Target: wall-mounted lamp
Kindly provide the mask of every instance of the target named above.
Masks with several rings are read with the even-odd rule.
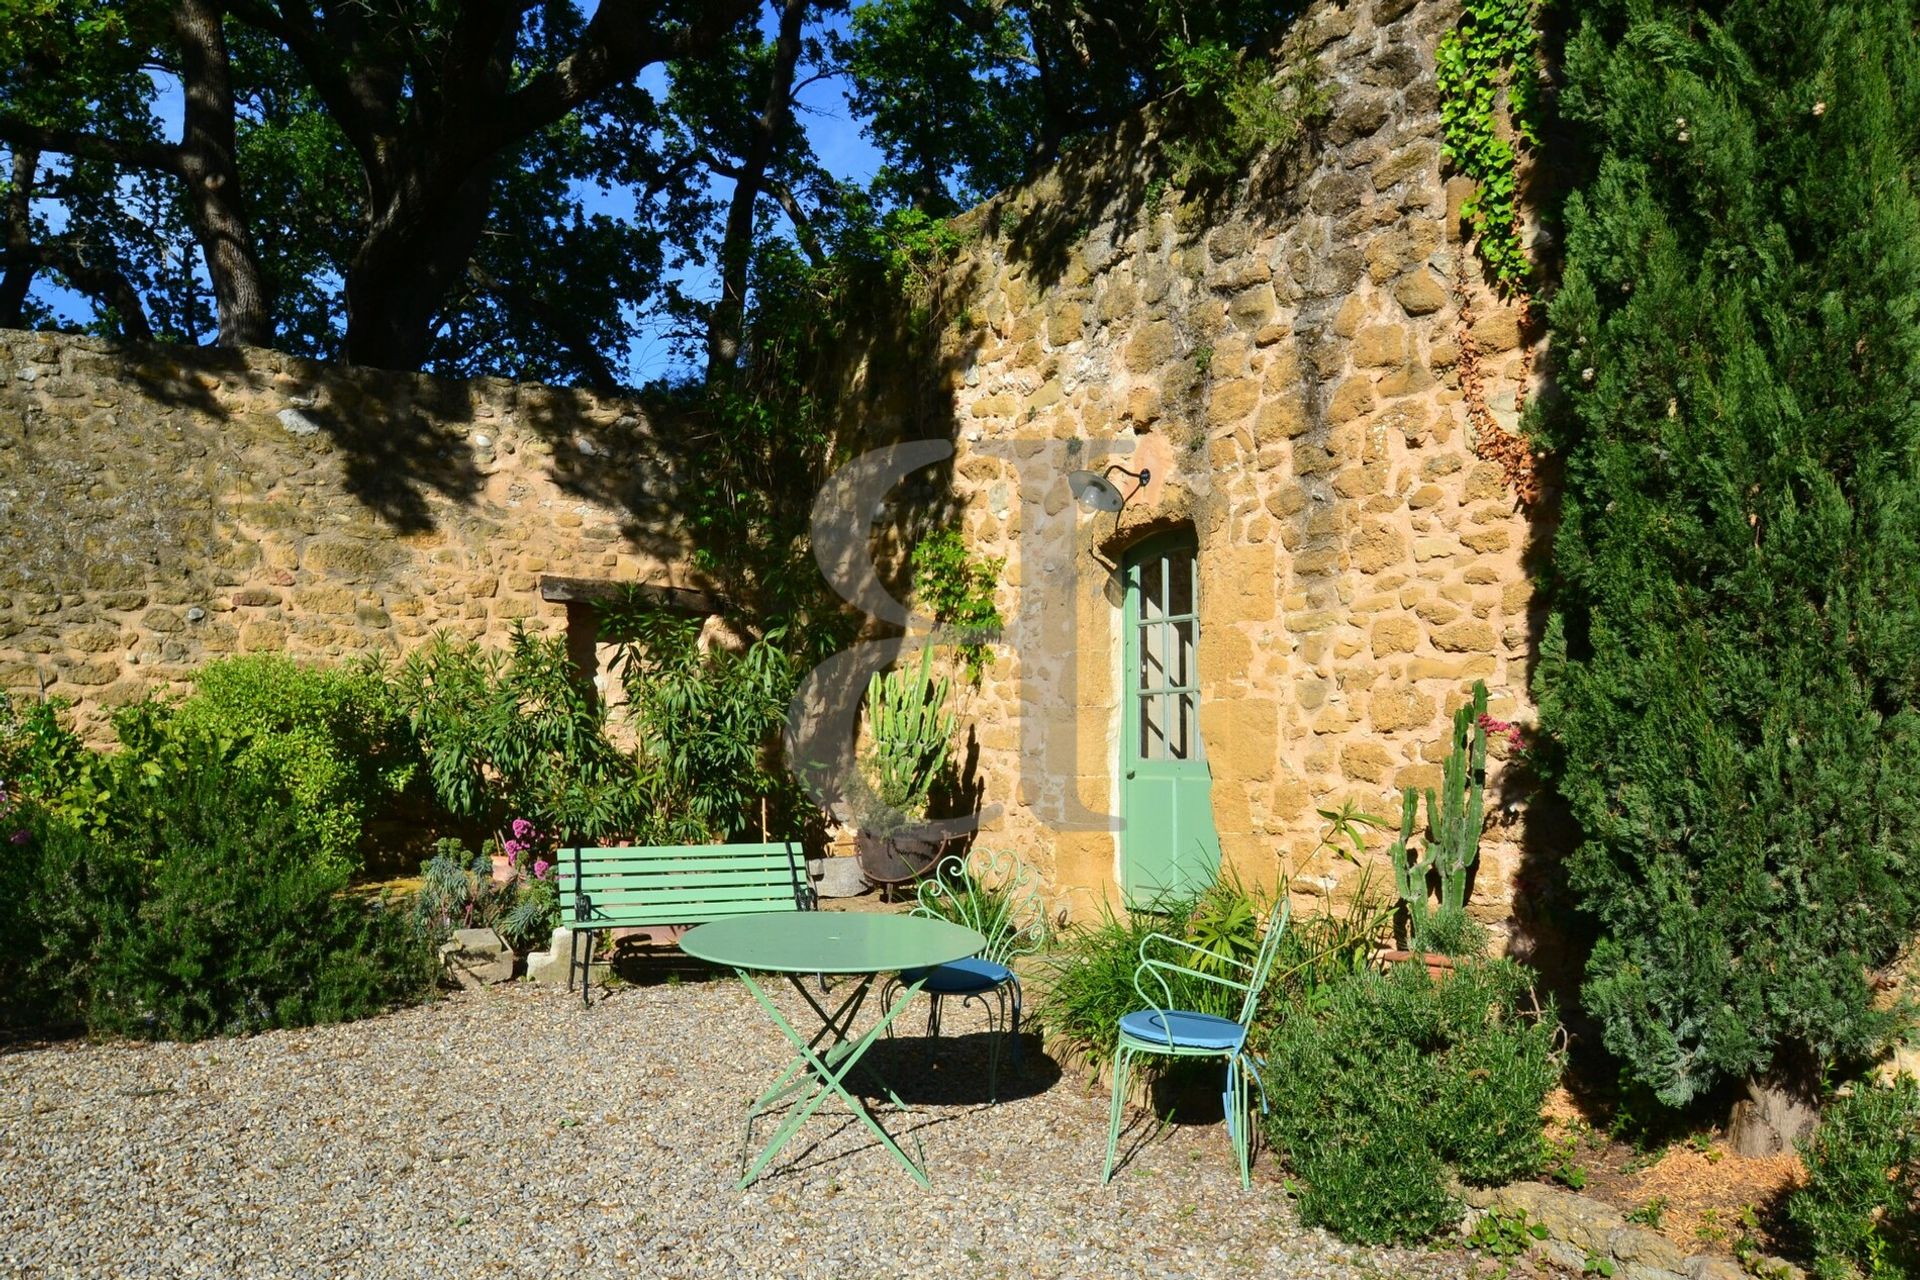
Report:
[[[1089,470],[1076,470],[1069,473],[1068,480],[1071,493],[1079,505],[1090,512],[1120,512],[1128,500],[1137,494],[1151,479],[1151,470],[1145,469],[1134,472],[1115,462],[1099,473]],[[1117,470],[1135,481],[1133,488],[1125,495],[1105,476]]]
[[[1116,531],[1124,505],[1151,481],[1151,470],[1144,468],[1137,472],[1115,463],[1107,466],[1103,471],[1075,470],[1067,475],[1070,491],[1080,507],[1092,513],[1107,512],[1114,513]],[[1105,476],[1117,470],[1134,481],[1132,489],[1125,494]],[[1097,550],[1090,547],[1089,552],[1093,559],[1110,573],[1117,572],[1117,565],[1102,558]]]

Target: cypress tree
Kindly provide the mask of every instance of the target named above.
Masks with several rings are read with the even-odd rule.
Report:
[[[1586,8],[1565,49],[1560,111],[1585,150],[1588,176],[1565,205],[1565,269],[1549,311],[1560,393],[1534,424],[1563,460],[1562,522],[1554,540],[1554,602],[1536,682],[1544,727],[1558,747],[1556,782],[1584,831],[1570,862],[1571,883],[1601,928],[1582,995],[1626,1073],[1673,1106],[1745,1087],[1734,1117],[1737,1148],[1773,1150],[1809,1127],[1821,1075],[1872,1053],[1889,1028],[1871,1001],[1871,978],[1920,927],[1920,212],[1914,162],[1920,151],[1920,0],[1603,0]]]

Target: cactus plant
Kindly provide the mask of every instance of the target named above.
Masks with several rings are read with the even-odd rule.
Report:
[[[1441,791],[1425,790],[1429,837],[1426,848],[1416,860],[1409,851],[1418,799],[1413,787],[1403,791],[1401,831],[1389,850],[1397,891],[1407,908],[1410,941],[1414,950],[1423,952],[1435,916],[1464,917],[1469,876],[1477,860],[1484,817],[1487,693],[1484,682],[1475,681],[1471,700],[1457,711],[1453,719],[1451,749],[1444,766]],[[1431,900],[1431,880],[1437,876],[1439,889],[1437,912]]]
[[[932,678],[932,649],[928,647],[916,671],[898,671],[871,676],[866,702],[870,742],[865,758],[867,779],[873,795],[862,825],[878,833],[898,826],[902,816],[909,821],[923,817],[930,791],[944,767],[956,725],[955,714],[946,708],[952,685],[947,677]]]

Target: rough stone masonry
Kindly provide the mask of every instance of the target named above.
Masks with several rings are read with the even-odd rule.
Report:
[[[934,286],[935,341],[916,350],[877,334],[838,393],[872,439],[946,435],[957,450],[937,506],[954,514],[977,552],[1007,559],[999,596],[1009,640],[964,708],[982,802],[1001,811],[981,840],[1015,849],[1039,871],[1056,903],[1081,916],[1115,895],[1120,842],[1111,830],[1061,830],[1058,813],[1114,809],[1121,673],[1113,560],[1143,534],[1189,526],[1199,546],[1201,712],[1218,831],[1227,865],[1257,885],[1288,875],[1303,904],[1350,895],[1364,872],[1317,846],[1323,810],[1351,797],[1373,813],[1396,814],[1395,789],[1437,783],[1451,710],[1484,678],[1496,717],[1526,722],[1536,617],[1522,558],[1535,532],[1497,464],[1478,455],[1468,412],[1477,367],[1485,419],[1511,430],[1534,368],[1522,312],[1490,295],[1458,228],[1467,188],[1442,162],[1433,48],[1458,14],[1454,3],[1324,0],[1303,14],[1281,56],[1313,59],[1331,104],[1303,142],[1224,190],[1170,188],[1149,121],[1138,121],[958,221],[970,241]],[[318,658],[408,647],[437,629],[499,641],[514,622],[560,626],[564,607],[539,599],[538,574],[682,581],[671,499],[675,470],[639,403],[495,380],[462,383],[317,365],[281,354],[116,348],[88,339],[0,333],[0,686],[74,697],[89,727],[114,703],[181,687],[196,665],[225,652],[276,651]],[[1474,908],[1504,924],[1542,843],[1522,771],[1496,760]],[[1068,519],[1067,470],[1117,460],[1154,474],[1117,521]]]

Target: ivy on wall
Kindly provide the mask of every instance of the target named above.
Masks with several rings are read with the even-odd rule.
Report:
[[[1476,233],[1479,254],[1502,292],[1509,296],[1524,292],[1530,264],[1519,230],[1516,166],[1518,155],[1513,139],[1530,146],[1538,143],[1538,91],[1534,75],[1539,37],[1535,21],[1539,0],[1466,0],[1459,25],[1442,39],[1436,52],[1444,157],[1475,183],[1476,191],[1463,207],[1462,215]],[[1499,128],[1499,106],[1504,91],[1512,139]]]
[[[919,540],[911,554],[913,598],[917,606],[929,612],[936,623],[968,637],[955,647],[970,683],[977,686],[993,655],[988,643],[1000,633],[1005,621],[994,603],[994,591],[1005,566],[1005,559],[971,556],[959,528],[949,526],[931,531]]]

